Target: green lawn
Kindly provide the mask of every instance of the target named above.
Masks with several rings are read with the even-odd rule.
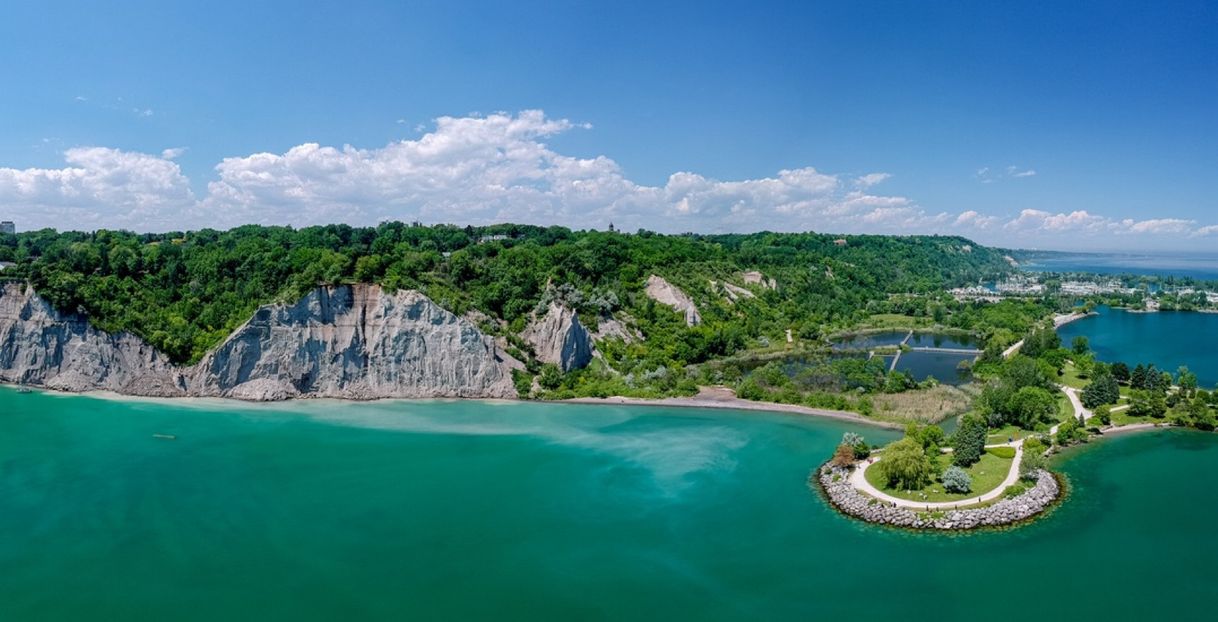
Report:
[[[1058,399],[1058,422],[1066,421],[1066,419],[1074,416],[1074,409],[1068,397],[1063,393],[1059,392]]]
[[[940,482],[936,481],[929,486],[919,491],[895,490],[888,488],[875,465],[870,466],[864,474],[868,482],[885,493],[902,499],[931,502],[968,501],[997,488],[1009,473],[1012,460],[999,458],[987,452],[983,454],[981,460],[969,468],[965,469],[972,479],[972,490],[967,494],[947,493]],[[936,458],[941,471],[950,465],[951,455],[945,454]]]
[[[998,429],[991,429],[988,435],[986,445],[1007,443],[1010,440],[1018,440],[1024,438],[1033,433],[1013,425],[1009,425]]]
[[[1121,426],[1124,425],[1150,423],[1167,423],[1167,418],[1157,418],[1145,416],[1143,417],[1130,416],[1128,409],[1123,410],[1111,413],[1111,420],[1113,425]]]
[[[1078,389],[1084,389],[1091,380],[1082,378],[1078,375],[1078,371],[1073,363],[1067,362],[1063,369],[1063,373],[1059,379],[1064,385]]]

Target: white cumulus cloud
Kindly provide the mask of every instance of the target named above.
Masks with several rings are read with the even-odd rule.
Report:
[[[673,172],[661,186],[633,182],[618,163],[606,156],[576,157],[557,152],[546,141],[560,134],[591,127],[534,111],[440,118],[419,137],[372,149],[304,143],[280,153],[258,153],[221,160],[203,197],[196,197],[176,161],[186,148],[167,148],[157,156],[97,146],[67,149],[64,168],[0,168],[0,203],[25,229],[49,226],[61,229],[128,228],[142,231],[234,226],[247,223],[306,225],[337,222],[366,225],[388,220],[482,224],[505,221],[601,228],[611,222],[624,229],[644,228],[666,232],[695,231],[815,230],[836,232],[957,233],[1004,245],[1036,244],[1055,235],[1061,240],[1118,235],[1197,237],[1218,234],[1218,225],[1203,226],[1186,219],[1117,220],[1083,210],[1056,212],[1030,208],[1006,217],[970,210],[957,214],[930,212],[908,197],[876,191],[891,176],[885,172],[841,176],[808,167],[786,169],[759,179],[723,180],[688,171]],[[1031,168],[979,169],[977,176],[984,179],[1034,176]]]
[[[67,167],[56,169],[31,168],[27,169],[0,168],[0,205],[14,212],[13,217],[35,226],[49,226],[61,229],[85,229],[126,227],[144,230],[155,229],[177,229],[183,218],[190,218],[197,203],[186,178],[176,163],[157,156],[101,147],[71,148],[64,153]]]

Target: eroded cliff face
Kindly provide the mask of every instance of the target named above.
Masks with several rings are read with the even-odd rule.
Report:
[[[701,323],[701,316],[694,302],[681,290],[657,275],[650,275],[645,284],[645,294],[660,303],[671,307],[684,315],[685,320],[688,326],[694,326]]]
[[[304,396],[362,399],[393,397],[515,397],[508,360],[489,337],[480,332],[472,323],[443,309],[417,291],[402,291],[390,295],[374,285],[353,285],[318,289],[293,305],[266,305],[194,368],[189,383],[193,394],[255,400],[273,400]]]
[[[93,328],[83,316],[60,313],[25,284],[9,283],[0,288],[0,381],[33,385],[73,392],[104,390],[139,396],[181,396],[186,394],[185,379],[176,367],[151,346],[138,337],[127,333],[109,334]]]
[[[522,335],[523,339],[533,347],[538,360],[555,364],[564,372],[585,367],[593,359],[593,346],[592,337],[578,319],[578,315],[571,309],[557,302],[552,302],[548,308],[546,314],[533,320]]]
[[[134,396],[214,396],[253,400],[274,400],[302,397],[365,399],[397,397],[516,397],[509,368],[514,362],[471,323],[443,309],[417,291],[403,291],[388,295],[377,286],[363,285],[319,288],[293,305],[266,305],[198,364],[188,368],[175,367],[146,342],[131,334],[111,335],[91,327],[84,317],[59,313],[25,285],[8,284],[0,292],[0,381],[71,391],[110,390]]]

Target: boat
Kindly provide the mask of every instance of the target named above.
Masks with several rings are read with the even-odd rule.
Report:
[[[167,440],[176,440],[176,435],[158,433],[154,433],[152,436],[156,439]]]

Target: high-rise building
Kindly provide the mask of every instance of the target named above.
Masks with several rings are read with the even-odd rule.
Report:
[[[10,221],[2,221],[0,224],[0,234],[15,234],[16,231],[14,222]]]

